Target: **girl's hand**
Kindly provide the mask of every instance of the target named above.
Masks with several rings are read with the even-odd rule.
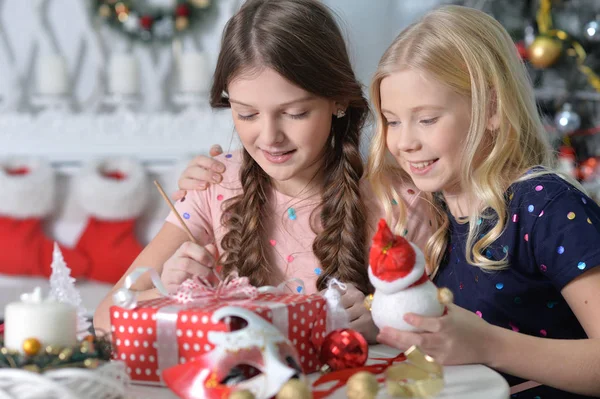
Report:
[[[161,275],[161,279],[169,292],[175,292],[183,282],[189,278],[198,276],[206,279],[210,282],[214,274],[214,268],[216,263],[217,251],[216,247],[212,243],[204,247],[196,244],[190,241],[182,244],[176,252],[164,263]]]
[[[222,149],[219,145],[213,145],[210,150],[210,157],[204,155],[196,156],[188,165],[178,180],[178,184],[179,190],[171,195],[172,199],[176,201],[184,197],[187,190],[205,190],[210,183],[219,183],[222,179],[222,174],[225,170],[225,164],[210,158],[224,153]]]
[[[397,330],[389,327],[383,328],[376,339],[381,343],[404,350],[413,345],[417,345],[426,353],[442,364],[446,365],[469,364],[490,364],[490,355],[494,350],[492,339],[494,327],[473,313],[450,303],[447,308],[447,313],[440,317],[426,317],[414,314],[406,314],[404,318],[406,322],[424,331],[422,332],[410,332]]]
[[[378,330],[373,321],[371,316],[371,312],[364,306],[365,295],[352,284],[346,283],[347,287],[346,291],[343,292],[341,298],[341,303],[348,315],[350,323],[349,327],[354,330],[362,334],[369,344],[376,343],[376,341]]]

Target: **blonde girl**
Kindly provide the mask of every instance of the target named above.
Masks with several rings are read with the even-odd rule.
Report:
[[[425,247],[429,270],[437,285],[451,288],[456,301],[447,314],[437,319],[408,314],[405,320],[423,330],[422,334],[383,329],[378,341],[402,348],[415,344],[444,364],[484,363],[504,373],[518,398],[576,398],[600,394],[600,267],[600,208],[574,183],[561,178],[553,171],[551,150],[536,108],[531,82],[508,33],[495,19],[478,10],[457,6],[446,6],[433,11],[400,33],[382,57],[370,88],[378,125],[370,151],[369,179],[389,214],[407,215],[402,201],[391,207],[391,200],[400,194],[390,188],[395,180],[411,180],[429,200],[435,211],[435,231]],[[402,231],[404,218],[400,217],[397,229]]]

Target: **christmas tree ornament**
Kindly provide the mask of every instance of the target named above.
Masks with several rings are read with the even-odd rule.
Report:
[[[111,9],[108,5],[104,4],[102,4],[98,9],[98,15],[104,18],[108,18],[111,14]]]
[[[212,322],[217,323],[224,318],[238,318],[248,323],[242,328],[228,332],[209,331],[207,337],[210,344],[214,345],[214,349],[185,363],[162,370],[162,377],[168,387],[182,399],[220,399],[240,390],[248,390],[258,399],[267,399],[277,395],[288,380],[297,378],[304,384],[304,376],[301,371],[298,353],[288,339],[273,325],[252,311],[242,308],[229,306],[216,310],[211,317]],[[240,366],[251,366],[257,370],[258,374],[246,374]]]
[[[375,399],[379,390],[379,383],[375,375],[366,371],[361,371],[354,374],[348,379],[347,386],[347,397],[350,399]]]
[[[578,172],[577,177],[583,182],[592,182],[597,180],[600,170],[600,165],[598,159],[594,157],[592,157],[584,160],[580,163]]]
[[[556,63],[560,57],[562,52],[562,43],[557,39],[549,36],[539,35],[527,49],[528,61],[534,66],[541,69],[550,67]]]
[[[209,1],[211,0],[190,0],[190,3],[199,8],[205,8],[209,6],[211,2]]]
[[[255,399],[255,397],[253,393],[248,390],[240,390],[234,392],[229,395],[229,399]]]
[[[453,303],[454,299],[453,293],[447,288],[443,287],[438,289],[438,300],[442,305],[446,305],[446,306]]]
[[[573,132],[578,129],[581,125],[581,119],[579,115],[574,111],[572,105],[569,103],[564,103],[560,111],[556,114],[554,119],[557,130],[564,135],[569,134]]]
[[[54,243],[53,260],[51,265],[52,273],[50,277],[50,292],[49,297],[59,302],[69,304],[77,309],[77,338],[81,339],[89,335],[89,331],[91,324],[87,318],[87,310],[83,307],[81,297],[79,292],[75,285],[75,279],[70,276],[71,270],[67,265],[58,244]]]
[[[189,18],[184,16],[180,16],[176,18],[175,23],[175,27],[177,31],[182,31],[188,28],[189,24]]]
[[[339,329],[331,332],[325,337],[320,349],[320,359],[324,367],[323,371],[336,370],[359,367],[363,366],[366,362],[368,357],[368,344],[363,336],[359,333],[351,329]]]
[[[441,392],[444,386],[443,374],[443,370],[442,366],[429,356],[425,354],[416,346],[413,346],[405,351],[406,361],[396,365],[390,366],[386,371],[386,387],[389,395],[395,397],[420,398],[429,398],[434,397]]]
[[[450,300],[447,293],[439,296],[437,287],[429,280],[425,268],[425,257],[419,248],[402,237],[393,235],[385,220],[381,219],[370,250],[368,272],[371,283],[375,288],[371,307],[372,319],[379,329],[386,327],[407,331],[418,331],[418,329],[404,321],[404,314],[412,313],[430,317],[438,317],[443,314],[444,306],[439,299]]]
[[[572,178],[577,178],[576,156],[575,151],[572,147],[564,145],[559,147],[557,170],[560,172]]]
[[[312,393],[308,385],[303,381],[296,379],[291,379],[285,383],[277,394],[275,399],[313,399]]]
[[[600,16],[597,16],[595,19],[585,24],[583,30],[583,37],[588,41],[592,43],[600,43]]]
[[[39,340],[35,338],[29,338],[23,341],[23,351],[26,355],[31,356],[38,354],[42,346]]]
[[[527,47],[524,41],[520,41],[515,43],[516,48],[520,58],[523,60],[525,60],[528,58],[528,54]]]

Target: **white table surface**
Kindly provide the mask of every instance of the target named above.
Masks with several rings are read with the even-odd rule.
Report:
[[[496,372],[486,366],[478,365],[466,365],[464,366],[444,366],[444,374],[445,386],[442,392],[435,399],[509,399],[509,387],[506,381]],[[128,399],[177,399],[176,395],[166,388],[144,386],[140,385],[131,385],[128,391]],[[400,352],[384,345],[370,346],[370,357],[390,357],[395,356]],[[341,388],[329,397],[335,399],[346,398],[345,388]],[[382,388],[377,398],[388,398],[384,388]],[[316,380],[319,375],[315,373],[308,376],[311,382]]]
[[[481,365],[469,365],[467,366],[449,366],[444,368],[445,389],[435,398],[444,399],[507,399],[509,395],[509,388],[507,382],[497,373],[491,369]],[[43,278],[19,277],[0,275],[0,317],[3,316],[4,306],[8,303],[19,299],[19,295],[24,292],[31,292],[35,286],[40,286],[46,295],[49,288],[48,280]],[[81,281],[77,283],[82,299],[83,304],[91,315],[98,304],[111,289],[111,285],[94,282]],[[172,399],[177,398],[171,391],[166,388],[137,385],[131,385],[128,391],[130,399]],[[397,355],[399,351],[383,345],[370,346],[370,357],[392,357]],[[341,388],[331,398],[346,398],[345,389]],[[315,373],[309,376],[311,382],[317,379],[319,375]],[[386,398],[385,389],[382,389],[378,398]]]

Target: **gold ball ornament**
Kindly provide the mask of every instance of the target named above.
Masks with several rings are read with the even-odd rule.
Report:
[[[442,305],[446,305],[446,306],[453,303],[453,294],[450,289],[446,288],[447,287],[443,287],[438,289],[438,300]]]
[[[248,390],[240,390],[234,392],[229,395],[229,399],[255,399],[255,397],[253,393]]]
[[[190,3],[196,7],[201,8],[205,8],[209,6],[210,4],[210,0],[190,0]]]
[[[375,399],[379,390],[379,384],[375,375],[366,371],[362,371],[352,375],[347,382],[347,397],[350,399]]]
[[[73,355],[73,349],[67,347],[67,348],[62,349],[58,355],[59,359],[62,361],[66,361],[70,360],[72,355]]]
[[[372,294],[370,294],[366,296],[363,302],[363,303],[367,310],[371,311],[372,307],[373,297],[375,296]]]
[[[45,348],[46,355],[58,355],[62,349],[61,347],[53,346],[50,345]]]
[[[80,344],[80,349],[81,353],[91,353],[95,351],[94,344],[86,340],[83,340]]]
[[[89,358],[84,360],[84,366],[89,369],[94,369],[98,368],[101,363],[100,360],[96,359]]]
[[[100,6],[98,10],[98,13],[101,17],[106,18],[110,16],[111,15],[111,11],[110,7],[106,4],[104,4]]]
[[[178,31],[182,31],[186,29],[189,25],[189,20],[188,18],[183,16],[178,16],[180,17],[177,17],[175,22],[175,26]]]
[[[26,355],[31,356],[36,355],[40,350],[42,346],[39,340],[35,338],[29,338],[25,340],[24,341],[22,347],[23,350]]]
[[[537,68],[548,68],[557,62],[561,55],[562,51],[562,43],[557,39],[546,36],[538,36],[527,49],[529,62]]]
[[[298,379],[291,379],[282,386],[279,392],[276,396],[276,399],[312,399],[313,397],[312,393],[309,387],[305,382]]]

